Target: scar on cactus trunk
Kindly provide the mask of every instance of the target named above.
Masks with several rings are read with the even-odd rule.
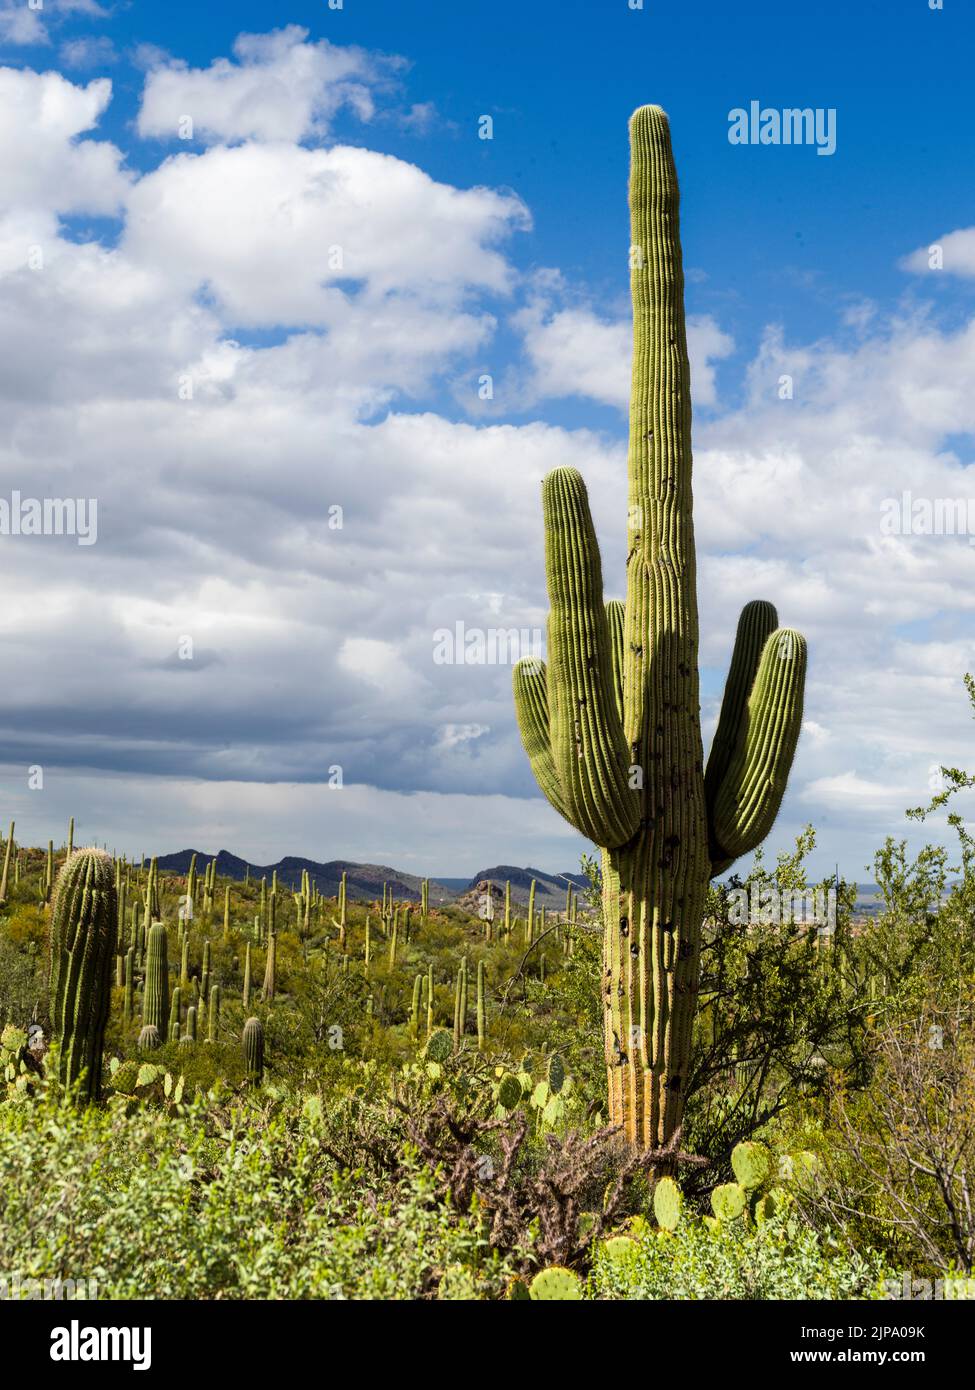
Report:
[[[806,647],[799,633],[779,628],[771,603],[749,603],[741,615],[717,731],[705,771],[700,723],[696,586],[691,487],[691,411],[678,219],[679,193],[666,115],[659,107],[643,107],[631,119],[631,278],[634,330],[629,457],[627,599],[604,605],[600,557],[583,478],[573,469],[557,469],[543,483],[546,576],[549,597],[548,664],[527,658],[514,668],[514,696],[521,737],[539,786],[555,809],[602,849],[604,929],[603,998],[610,1121],[641,1149],[672,1146],[682,1123],[699,984],[701,931],[708,881],[765,839],[781,803],[801,724]]]

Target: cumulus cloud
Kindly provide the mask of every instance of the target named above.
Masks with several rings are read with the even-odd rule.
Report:
[[[42,7],[33,8],[24,0],[0,0],[0,40],[19,46],[42,46],[50,44],[49,25],[75,14],[93,19],[104,18],[109,12],[95,0],[46,0]]]
[[[96,126],[111,100],[112,87],[109,79],[96,79],[83,86],[73,84],[57,72],[39,73],[0,68],[0,178],[4,191],[5,220],[23,219],[31,215],[79,212],[114,214],[119,210],[129,184],[121,168],[121,152],[107,140],[78,138]]]
[[[0,754],[26,835],[42,842],[73,812],[122,849],[226,846],[263,861],[288,851],[397,861],[434,836],[424,872],[472,871],[500,858],[570,869],[582,842],[538,798],[514,728],[508,666],[437,664],[434,635],[442,627],[545,629],[540,480],[555,465],[576,466],[588,477],[609,594],[623,592],[626,438],[547,422],[445,417],[437,398],[512,327],[526,386],[518,404],[575,396],[624,409],[629,385],[629,328],[556,279],[523,281],[511,248],[530,227],[528,208],[510,191],[455,187],[376,150],[299,144],[329,114],[297,84],[293,125],[244,128],[237,77],[264,81],[309,44],[276,36],[202,72],[214,140],[248,142],[174,153],[137,175],[99,131],[111,83],[0,70],[0,168],[7,209],[0,223],[0,333],[15,346],[0,380],[6,424],[0,455],[5,491],[98,499],[99,543],[82,550],[68,537],[4,538],[5,584],[0,616],[9,679],[0,688]],[[903,832],[899,807],[924,800],[933,764],[953,758],[971,729],[959,676],[974,666],[972,548],[965,537],[886,533],[880,525],[887,497],[964,495],[975,428],[975,322],[945,328],[926,315],[894,317],[877,306],[855,316],[856,341],[791,342],[773,325],[745,372],[743,403],[722,412],[713,369],[735,346],[713,319],[690,324],[696,402],[712,406],[695,424],[695,492],[705,723],[712,729],[739,607],[765,596],[811,640],[805,732],[776,844],[811,818],[861,863],[886,831]],[[111,245],[67,236],[59,219],[80,211],[118,218]],[[343,766],[344,800],[322,785],[332,765]],[[27,766],[45,767],[45,792],[26,791]],[[161,845],[134,844],[134,826],[157,827]],[[159,73],[192,74],[153,59],[146,100]],[[44,247],[41,268],[26,264],[31,244]],[[34,130],[30,162],[17,133]]]
[[[194,137],[208,141],[264,140],[297,142],[310,136],[325,136],[337,111],[348,106],[360,120],[370,120],[375,111],[372,87],[386,83],[402,65],[399,60],[376,56],[358,47],[333,45],[326,40],[308,44],[308,31],[296,24],[268,34],[240,34],[234,45],[234,61],[219,57],[206,69],[194,69],[177,60],[166,60],[152,67],[147,77],[138,119],[138,131],[143,137],[179,138],[181,122],[190,117]]]
[[[343,324],[351,301],[361,296],[363,320],[383,298],[390,312],[397,302],[410,314],[427,306],[454,306],[472,289],[507,292],[513,272],[495,244],[530,220],[518,198],[482,187],[463,191],[435,181],[414,165],[372,151],[342,147],[310,150],[287,144],[250,144],[173,157],[145,176],[132,191],[122,249],[132,260],[158,266],[185,295],[205,287],[230,323],[251,326]]]
[[[570,396],[581,396],[626,411],[629,405],[633,323],[628,319],[603,319],[588,305],[559,306],[558,299],[564,288],[559,277],[543,278],[539,291],[514,320],[521,331],[531,374],[524,389],[525,403]],[[715,406],[717,399],[714,363],[733,354],[735,341],[708,315],[689,317],[687,324],[688,353],[691,363],[693,396],[697,406]]]

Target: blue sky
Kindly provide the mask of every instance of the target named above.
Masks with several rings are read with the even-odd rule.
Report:
[[[776,4],[493,3],[490,7],[349,0],[337,12],[320,3],[206,5],[47,0],[42,13],[2,0],[0,61],[31,81],[6,87],[6,168],[17,172],[0,297],[7,332],[30,325],[24,363],[9,367],[3,394],[14,402],[0,450],[4,486],[83,487],[101,500],[102,536],[91,552],[4,546],[0,568],[41,614],[8,630],[9,647],[31,670],[0,710],[3,780],[27,838],[44,841],[70,812],[89,818],[92,836],[138,853],[155,825],[164,851],[191,843],[271,859],[288,852],[378,860],[459,875],[500,859],[569,869],[582,846],[536,798],[517,744],[503,672],[429,668],[430,630],[457,621],[536,626],[544,615],[537,477],[559,461],[576,461],[599,491],[608,589],[619,557],[626,375],[627,115],[645,101],[669,110],[679,166],[694,371],[705,728],[712,726],[737,609],[747,597],[768,597],[811,638],[809,721],[773,850],[810,819],[821,828],[821,859],[858,874],[886,833],[913,835],[900,811],[923,799],[937,762],[964,763],[971,741],[960,677],[975,661],[966,537],[881,537],[875,517],[887,494],[968,495],[973,446],[970,370],[975,274],[975,126],[968,101],[975,21],[956,0],[818,5],[806,16]],[[837,151],[729,144],[728,113],[755,100],[765,107],[836,108]],[[307,152],[347,149],[349,186],[380,189],[381,212],[356,224],[309,192]],[[313,264],[335,223],[370,244],[368,271],[309,309],[325,274]],[[79,590],[98,602],[106,633],[100,662],[76,661]],[[41,152],[31,142],[48,71],[67,111]],[[175,416],[160,398],[183,362],[204,393]],[[415,285],[402,228],[444,242]],[[181,143],[170,119],[180,103],[204,102],[211,125]],[[317,223],[313,238],[261,219],[272,198]],[[316,533],[308,517],[338,500],[351,520],[341,540]],[[22,243],[35,235],[55,252],[47,279],[22,270]],[[351,786],[340,805],[321,796],[323,768],[340,763]],[[172,653],[187,630],[199,637],[191,686]],[[950,250],[944,273],[923,273],[922,250],[941,238]],[[44,798],[23,791],[23,767],[45,767]],[[494,405],[479,407],[474,384],[484,370],[496,378]],[[796,399],[784,408],[774,394],[782,370],[796,375]],[[494,118],[494,140],[476,139],[482,114]],[[246,83],[236,107],[220,74]]]

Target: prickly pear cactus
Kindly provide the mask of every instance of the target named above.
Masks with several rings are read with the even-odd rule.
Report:
[[[553,1266],[542,1270],[534,1276],[529,1286],[529,1297],[534,1301],[568,1300],[581,1302],[583,1295],[581,1278],[571,1270],[558,1266]]]
[[[772,1173],[772,1154],[758,1142],[746,1141],[738,1144],[732,1152],[732,1167],[738,1182],[748,1192],[760,1187],[768,1181]]]
[[[439,1063],[445,1062],[450,1056],[453,1050],[453,1037],[446,1029],[438,1029],[432,1033],[425,1046],[424,1055],[427,1060]]]
[[[660,1228],[666,1231],[674,1231],[679,1224],[682,1208],[682,1194],[676,1182],[671,1177],[664,1177],[658,1181],[654,1189],[653,1198],[654,1215]]]
[[[497,1086],[496,1097],[498,1104],[507,1111],[514,1110],[521,1101],[523,1093],[522,1085],[517,1076],[508,1072],[502,1075]]]
[[[728,1222],[738,1219],[745,1210],[747,1202],[747,1194],[744,1188],[736,1182],[719,1185],[712,1193],[711,1198],[712,1209],[716,1218],[723,1222]]]

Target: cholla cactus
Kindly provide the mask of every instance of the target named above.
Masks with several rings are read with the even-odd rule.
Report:
[[[543,481],[546,574],[549,597],[548,666],[529,658],[514,668],[515,703],[523,741],[539,786],[555,809],[602,849],[605,943],[603,994],[610,1120],[642,1147],[665,1145],[682,1120],[698,989],[701,930],[707,881],[760,843],[772,826],[784,791],[801,724],[806,647],[799,633],[778,627],[771,604],[749,603],[741,617],[715,741],[705,773],[701,738],[697,657],[698,631],[691,489],[691,412],[678,221],[679,194],[666,115],[659,107],[643,107],[631,118],[631,281],[634,315],[634,351],[630,417],[627,600],[604,606],[600,557],[583,478],[573,469],[558,469]]]
[[[112,968],[117,936],[117,905],[112,858],[92,847],[71,854],[62,867],[55,886],[51,914],[51,1018],[54,1031],[60,1040],[59,1073],[63,1085],[81,1082],[79,1095],[82,1100],[97,1099],[100,1087],[103,1045],[111,998]]]

